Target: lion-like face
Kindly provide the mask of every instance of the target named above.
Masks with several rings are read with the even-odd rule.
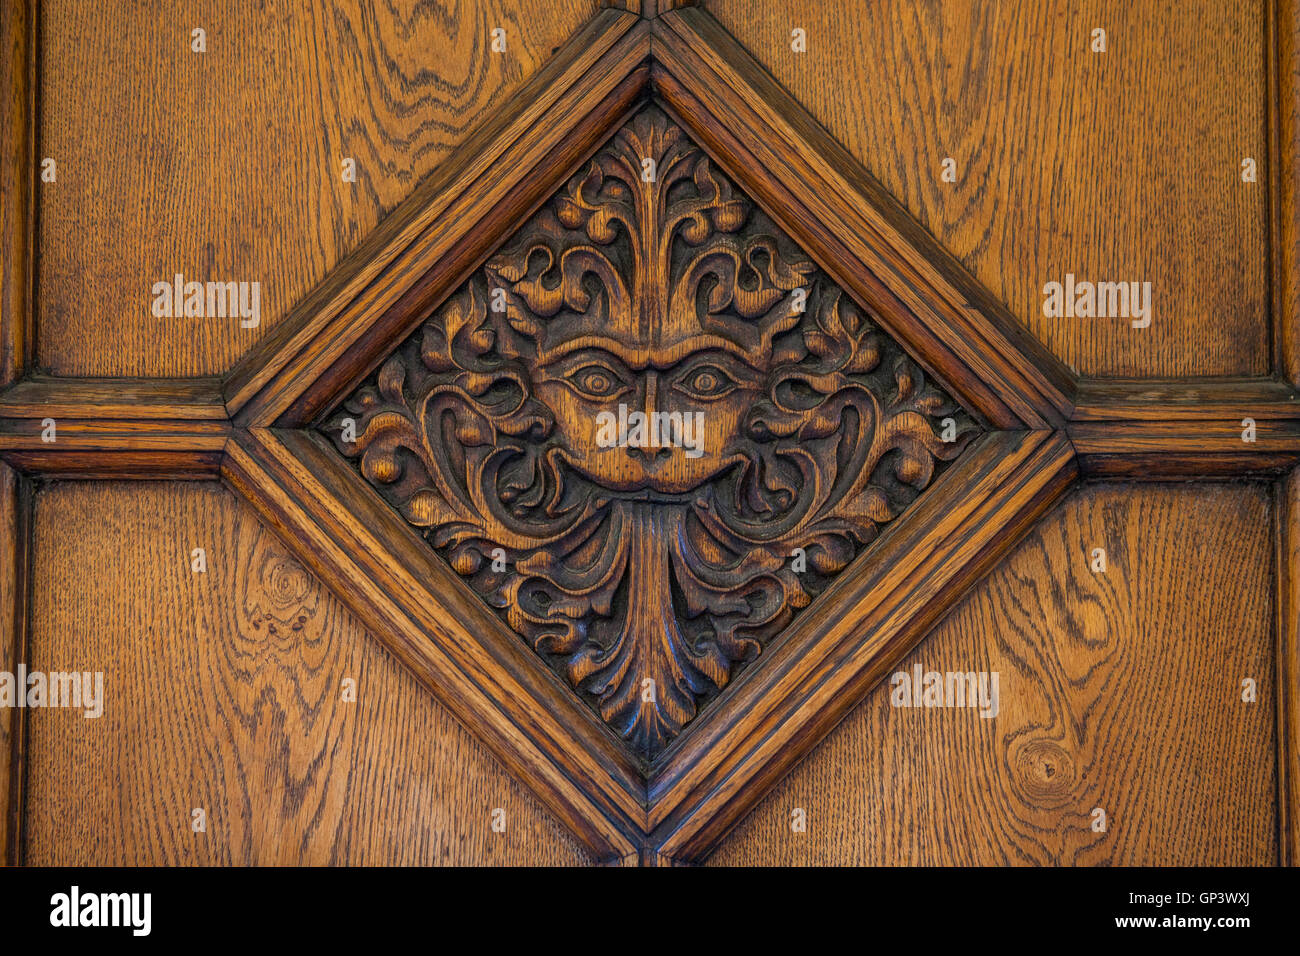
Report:
[[[583,477],[610,490],[634,493],[647,490],[670,495],[689,493],[737,461],[745,416],[760,394],[762,374],[737,356],[719,349],[701,351],[665,366],[652,354],[636,368],[619,356],[616,342],[602,347],[599,343],[569,352],[536,370],[534,384],[537,398],[553,412],[562,459]]]

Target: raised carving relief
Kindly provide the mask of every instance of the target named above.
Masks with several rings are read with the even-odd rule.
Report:
[[[328,415],[322,429],[363,475],[521,636],[640,754],[651,759],[806,607],[980,430],[969,417],[755,206],[664,113],[652,105],[638,114],[354,392]]]

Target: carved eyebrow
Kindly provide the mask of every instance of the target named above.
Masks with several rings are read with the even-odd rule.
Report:
[[[759,358],[738,344],[720,336],[706,334],[694,336],[678,342],[666,349],[631,346],[616,339],[595,335],[586,335],[561,343],[538,354],[541,364],[546,365],[561,361],[574,352],[588,350],[607,355],[619,361],[629,369],[639,370],[650,367],[662,370],[670,368],[695,352],[721,352],[755,371],[759,371],[754,361]]]
[[[599,362],[607,364],[618,374],[625,377],[630,373],[630,365],[619,355],[601,345],[575,343],[565,343],[566,347],[553,350],[539,356],[539,364],[545,368],[557,365],[580,367],[583,362]]]

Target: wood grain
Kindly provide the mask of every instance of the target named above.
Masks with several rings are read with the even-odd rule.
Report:
[[[331,275],[298,304],[280,328],[234,369],[224,385],[231,413],[261,424],[273,424],[304,389],[313,388],[304,404],[316,408],[340,387],[331,374],[331,363],[346,354],[358,379],[391,342],[409,332],[400,322],[414,310],[435,305],[553,191],[634,105],[644,88],[646,71],[638,68],[650,51],[648,27],[623,11],[605,10],[565,44],[555,58],[523,87],[518,96],[466,140],[454,159],[425,180]],[[301,424],[315,413],[307,410],[288,423]]]
[[[968,447],[981,429],[882,329],[873,313],[858,307],[657,106],[640,110],[461,287],[423,321],[317,428],[334,449],[611,728],[639,758],[650,761],[762,650]],[[626,422],[643,421],[601,447],[600,419]],[[647,157],[659,172],[652,184],[642,177]]]
[[[58,374],[190,376],[221,373],[259,339],[475,128],[505,106],[512,94],[599,8],[595,0],[558,0],[543,7],[520,0],[480,0],[402,8],[364,0],[315,0],[283,9],[194,0],[178,4],[86,9],[83,4],[57,0],[42,11],[40,151],[58,162],[58,181],[40,188],[38,364]],[[179,272],[188,278],[262,282],[262,324],[252,330],[223,319],[156,319],[150,314],[151,284]],[[207,30],[207,53],[190,52],[190,33],[195,26]],[[490,29],[506,29],[506,53],[490,52]],[[341,181],[342,157],[356,159],[357,183]]]
[[[679,863],[704,859],[740,817],[846,715],[964,591],[996,562],[1068,488],[1076,476],[1072,451],[1059,434],[1034,432],[985,435],[923,496],[905,520],[892,524],[859,560],[858,566],[835,582],[770,651],[763,665],[745,673],[660,760],[649,789],[654,848]]]
[[[217,379],[145,380],[57,379],[32,375],[0,394],[0,456],[23,471],[67,477],[216,477],[224,448],[230,430]],[[46,443],[46,420],[54,420],[54,441]]]
[[[882,326],[971,410],[1001,429],[1046,428],[1062,421],[1074,384],[1068,371],[1004,309],[904,208],[706,13],[689,8],[668,12],[655,21],[655,92],[685,127],[838,283],[881,317]]]
[[[789,776],[719,849],[711,861],[720,864],[1055,864],[1076,865],[1273,864],[1277,859],[1275,772],[1272,546],[1270,494],[1265,485],[1086,485],[1057,509],[916,649],[900,669],[919,663],[927,669],[1000,672],[1000,713],[989,721],[963,710],[892,709],[886,682],[809,759]],[[1091,548],[1107,548],[1109,570],[1103,575],[1088,570]],[[808,833],[793,835],[788,823],[794,806],[808,811]],[[1240,681],[1248,675],[1258,680],[1259,702],[1242,703]],[[1090,830],[1091,811],[1100,805],[1109,815],[1105,834]]]
[[[637,765],[612,735],[419,537],[331,451],[322,437],[292,430],[276,434],[260,429],[231,441],[222,476],[257,508],[267,522],[293,543],[299,556],[366,625],[513,772],[521,777],[601,862],[612,862],[636,853],[633,837],[644,814],[644,785]]]
[[[32,484],[6,465],[0,462],[0,672],[14,673],[17,663],[26,659],[28,639],[28,610],[32,585],[31,568],[31,532]],[[21,820],[25,755],[25,711],[11,708],[0,708],[0,865],[14,865],[21,857]]]
[[[104,670],[107,702],[103,716],[92,720],[70,710],[31,710],[32,760],[29,777],[26,862],[34,864],[568,864],[588,862],[571,838],[356,622],[230,493],[214,485],[59,483],[37,495],[34,559],[40,586],[33,605],[32,668]],[[190,571],[190,550],[207,546],[207,574]],[[207,833],[191,832],[193,807],[207,809]],[[356,703],[342,702],[342,681],[351,676],[358,686]],[[506,832],[491,831],[491,811],[506,810]]]
[[[0,388],[15,380],[28,370],[32,358],[33,332],[31,303],[34,236],[34,153],[37,92],[36,71],[38,0],[15,0],[0,7],[0,99]]]
[[[1291,470],[1300,459],[1300,399],[1291,383],[1277,379],[1139,380],[1087,380],[1081,381],[1067,431],[1080,459],[1080,469],[1085,476],[1123,477],[1136,479],[1201,478],[1275,474]],[[1254,441],[1245,441],[1247,419],[1255,423]]]
[[[1300,383],[1300,4],[1293,0],[1270,0],[1270,115],[1270,184],[1273,188],[1271,216],[1273,340],[1275,370],[1291,383]]]
[[[997,4],[816,0],[758,15],[746,0],[712,0],[705,6],[910,212],[1059,357],[1085,375],[1261,375],[1269,370],[1267,122],[1264,2],[1093,0],[1016,0]],[[1042,286],[1067,274],[1094,280],[1151,280],[1155,315],[1151,327],[1136,331],[1123,319],[1046,319],[1042,313]],[[1089,33],[1097,26],[1108,30],[1108,53],[1088,52]],[[1260,164],[1260,182],[1242,183],[1240,161],[1248,155]],[[958,182],[940,182],[940,165],[946,156],[957,160]],[[791,52],[791,29],[807,30],[808,53]]]
[[[1275,504],[1275,554],[1274,567],[1277,611],[1276,624],[1278,763],[1278,831],[1280,863],[1289,866],[1300,866],[1300,469],[1274,484]]]

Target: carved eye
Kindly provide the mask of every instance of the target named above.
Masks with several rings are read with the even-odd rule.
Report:
[[[583,397],[593,401],[601,401],[615,396],[625,390],[626,385],[612,369],[602,364],[593,363],[584,365],[566,375],[566,381]]]
[[[676,387],[692,398],[699,400],[706,400],[720,398],[735,389],[738,385],[731,375],[716,365],[702,364],[691,369],[676,383]]]

